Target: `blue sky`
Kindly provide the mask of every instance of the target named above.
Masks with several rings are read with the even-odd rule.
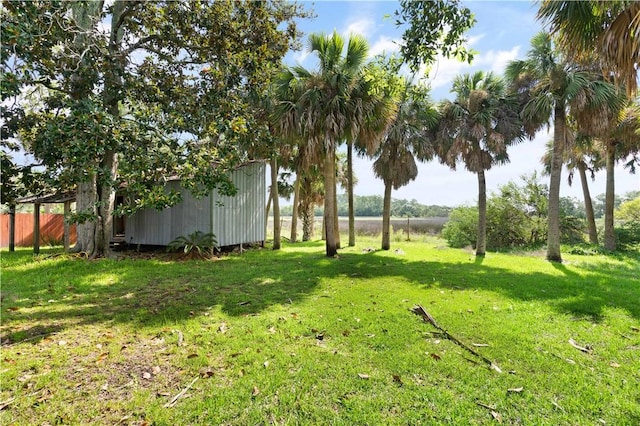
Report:
[[[479,70],[494,71],[501,75],[508,61],[524,57],[529,48],[530,39],[543,28],[535,19],[536,5],[527,1],[468,1],[464,3],[475,15],[477,22],[467,35],[468,45],[478,53],[471,65],[440,57],[427,77],[432,89],[432,97],[436,102],[448,97],[452,78],[457,74]],[[361,34],[368,39],[372,55],[384,52],[391,53],[398,49],[397,44],[401,39],[402,29],[395,26],[394,11],[400,7],[397,1],[317,1],[303,3],[315,11],[316,19],[301,21],[300,28],[307,35],[313,32],[331,33],[335,30],[347,37],[351,33]],[[424,204],[454,205],[475,203],[477,196],[477,178],[460,165],[455,172],[434,161],[426,164],[420,164],[417,179],[393,193],[392,198],[415,199]],[[541,130],[534,140],[524,142],[510,149],[510,164],[493,168],[486,173],[487,187],[491,192],[511,180],[518,181],[521,175],[541,171],[540,158],[544,151],[544,145],[553,135]],[[375,178],[371,170],[372,160],[360,158],[353,163],[358,182],[354,192],[358,195],[382,195],[384,187],[381,181]],[[616,193],[621,194],[634,190],[640,190],[640,175],[631,175],[619,166],[616,170]],[[315,66],[314,58],[305,51],[288,53],[286,60],[289,65],[299,64],[311,68]],[[564,169],[561,196],[582,197],[578,179],[571,188],[566,182],[567,173]],[[605,175],[602,171],[590,185],[592,197],[605,192]]]

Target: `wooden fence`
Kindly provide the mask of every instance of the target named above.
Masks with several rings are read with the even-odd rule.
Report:
[[[40,246],[46,246],[51,244],[58,245],[62,245],[64,236],[64,218],[62,214],[54,214],[40,213]],[[34,217],[32,213],[16,213],[15,218],[15,243],[16,247],[29,247],[33,246]],[[2,214],[0,217],[0,247],[8,247],[9,243],[9,214]],[[70,244],[75,244],[77,236],[75,224],[70,225]]]

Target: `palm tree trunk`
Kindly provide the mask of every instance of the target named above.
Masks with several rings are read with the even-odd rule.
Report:
[[[337,195],[337,191],[338,190],[334,191],[334,223],[335,239],[336,249],[340,249],[341,247],[340,234],[339,219],[338,208]]]
[[[353,172],[353,143],[348,141],[347,148],[347,182],[348,204],[349,228],[349,237],[348,246],[355,246],[355,227],[354,204]]]
[[[301,209],[302,221],[303,232],[302,241],[308,241],[312,238],[313,234],[314,216],[314,208],[312,204],[308,206]]]
[[[385,189],[383,203],[383,212],[382,235],[382,244],[381,248],[384,250],[390,250],[390,222],[391,202],[392,186],[391,181],[385,179]]]
[[[563,161],[566,127],[566,115],[563,102],[557,101],[554,111],[554,137],[550,177],[548,213],[547,260],[554,262],[562,262],[560,247],[560,194],[561,172]]]
[[[273,205],[274,219],[273,230],[274,228],[274,233],[273,250],[279,250],[281,247],[281,231],[280,214],[279,203],[278,184],[277,180],[278,176],[278,168],[277,157],[273,156],[270,163],[271,175],[271,197]]]
[[[598,238],[596,226],[592,201],[589,190],[585,164],[580,161],[577,166],[580,176],[583,193],[586,216],[587,226],[588,226],[589,240],[591,244],[598,244]]]
[[[486,248],[486,229],[487,211],[486,188],[486,184],[484,171],[480,171],[477,173],[478,183],[478,223],[476,249],[476,256],[482,257],[485,256]]]
[[[614,229],[614,214],[615,192],[614,174],[615,156],[615,146],[611,141],[607,144],[606,159],[606,180],[605,203],[605,213],[604,236],[604,246],[606,250],[612,251],[616,251],[616,243]]]
[[[336,161],[335,146],[331,141],[328,145],[326,152],[327,155],[324,162],[324,185],[325,189],[324,206],[324,214],[326,257],[334,257],[337,253],[337,248],[335,222],[336,181]]]
[[[298,173],[294,185],[294,195],[292,211],[291,226],[290,242],[295,243],[297,240],[297,232],[299,211],[299,207],[300,183],[300,178]]]
[[[267,200],[267,204],[265,208],[265,225],[264,223],[265,229],[265,235],[267,234],[269,215],[271,207],[272,198],[271,194],[271,190],[269,187],[269,196]]]

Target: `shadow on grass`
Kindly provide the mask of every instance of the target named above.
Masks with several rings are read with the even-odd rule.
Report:
[[[57,331],[66,326],[97,323],[134,323],[143,326],[170,324],[200,315],[213,308],[218,308],[228,315],[237,316],[257,314],[275,305],[298,303],[313,293],[322,279],[343,276],[355,279],[380,278],[391,280],[401,279],[425,288],[436,286],[455,289],[479,289],[501,293],[513,299],[545,301],[560,312],[600,321],[605,308],[610,306],[623,309],[636,319],[640,319],[640,282],[637,277],[637,268],[599,267],[579,268],[583,273],[579,274],[571,267],[539,261],[544,264],[535,272],[515,272],[507,267],[489,266],[474,256],[465,261],[410,260],[378,252],[364,254],[346,253],[334,260],[323,256],[323,241],[291,246],[285,251],[256,250],[214,261],[165,262],[156,260],[91,261],[59,258],[56,262],[24,262],[25,253],[3,254],[2,342],[36,341],[45,326]]]

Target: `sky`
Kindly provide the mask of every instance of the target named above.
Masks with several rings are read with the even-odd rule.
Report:
[[[475,14],[477,22],[467,34],[468,45],[477,53],[471,65],[454,60],[440,57],[426,78],[431,87],[431,96],[434,102],[453,97],[450,93],[451,82],[455,75],[482,70],[502,74],[507,63],[512,60],[524,58],[529,49],[531,37],[544,29],[535,18],[536,5],[527,1],[467,1],[463,3]],[[395,26],[394,11],[400,8],[398,1],[317,1],[302,3],[315,11],[316,19],[300,21],[300,28],[305,34],[303,44],[306,48],[306,35],[315,32],[332,33],[334,30],[346,37],[353,33],[362,34],[369,42],[371,56],[381,53],[392,53],[399,50],[403,29]],[[475,203],[477,199],[477,180],[476,175],[465,170],[463,163],[454,171],[433,161],[428,163],[419,163],[419,172],[416,180],[392,193],[393,198],[410,200],[414,199],[423,204],[452,206]],[[552,129],[539,131],[534,140],[527,140],[509,149],[510,164],[495,167],[486,172],[487,188],[489,192],[498,190],[499,186],[512,181],[520,182],[520,176],[542,171],[540,159],[544,152],[546,142],[552,138]],[[356,195],[384,195],[384,186],[381,180],[375,178],[372,171],[373,160],[361,158],[354,161],[354,169],[358,182],[354,191]],[[640,190],[640,174],[633,175],[618,165],[615,172],[616,194]],[[289,65],[299,64],[309,68],[315,68],[314,56],[304,50],[289,53],[284,61]],[[561,196],[574,197],[582,201],[582,191],[577,178],[571,188],[567,183],[567,172],[565,168],[562,179]],[[592,198],[605,192],[605,172],[596,173],[595,181],[589,181]],[[548,184],[548,177],[542,177],[541,182]]]

